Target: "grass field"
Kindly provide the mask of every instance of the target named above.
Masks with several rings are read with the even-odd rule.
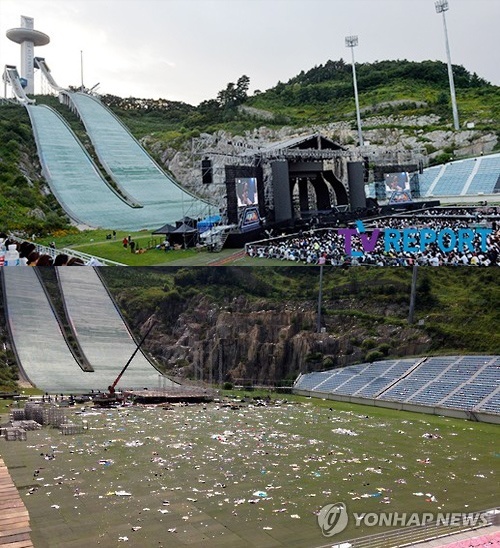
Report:
[[[499,505],[498,476],[500,457],[498,426],[289,396],[287,402],[265,407],[240,402],[234,409],[214,404],[173,408],[138,407],[83,413],[74,418],[87,420],[91,429],[80,435],[62,436],[58,430],[49,428],[28,433],[28,442],[0,442],[0,453],[8,466],[30,513],[34,544],[38,547],[120,546],[128,538],[128,546],[257,547],[313,547],[328,543],[317,524],[316,512],[327,503],[345,502],[350,512],[443,512],[479,510]],[[355,529],[352,522],[345,531],[335,537],[335,541],[380,532],[378,528]],[[440,439],[426,439],[424,433],[439,433]]]
[[[43,239],[38,242],[48,246],[54,240],[57,249],[67,248],[90,255],[130,266],[159,266],[163,265],[180,266],[205,266],[222,261],[226,264],[238,266],[303,266],[302,263],[284,262],[277,259],[261,259],[238,255],[239,249],[225,249],[221,252],[215,253],[204,251],[198,251],[193,248],[165,251],[154,248],[163,241],[163,237],[141,232],[131,234],[132,238],[136,243],[136,249],[142,248],[147,250],[144,254],[131,253],[129,248],[123,248],[122,239],[129,234],[119,231],[115,240],[105,239],[109,231],[98,230],[69,235],[64,237]]]

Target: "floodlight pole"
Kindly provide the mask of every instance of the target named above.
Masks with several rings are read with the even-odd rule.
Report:
[[[415,305],[416,301],[417,285],[418,269],[418,265],[416,262],[413,266],[411,288],[410,303],[408,321],[409,324],[413,324],[414,322]]]
[[[454,129],[458,131],[460,129],[457,105],[456,100],[454,81],[448,37],[447,27],[445,13],[449,9],[448,0],[437,0],[435,3],[435,7],[437,14],[442,13],[447,58],[448,72],[450,89],[452,106],[454,125]]]
[[[354,89],[357,121],[358,133],[359,146],[363,146],[364,144],[362,132],[360,111],[358,94],[356,74],[354,52],[354,47],[358,45],[358,36],[348,36],[345,39],[346,48],[347,47],[351,48],[352,58],[352,66]]]
[[[320,265],[319,278],[319,282],[318,301],[317,324],[317,333],[321,333],[321,322],[322,302],[323,280],[323,264]]]
[[[83,50],[81,50],[80,55],[81,73],[81,92],[85,91],[84,90],[83,70]]]

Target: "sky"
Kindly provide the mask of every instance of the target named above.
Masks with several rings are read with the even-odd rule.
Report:
[[[245,74],[250,78],[250,93],[270,88],[331,59],[351,62],[352,51],[345,46],[345,36],[357,35],[360,43],[354,50],[356,63],[404,59],[411,61],[436,60],[447,62],[442,14],[436,14],[434,0],[0,0],[0,69],[7,63],[20,67],[20,47],[6,38],[6,30],[20,26],[20,15],[34,17],[34,28],[51,36],[49,45],[35,48],[35,55],[45,58],[55,80],[62,87],[82,85],[90,88],[97,84],[96,92],[126,97],[165,99],[197,105],[204,100],[216,98],[219,91]],[[500,85],[500,64],[498,44],[498,27],[500,19],[500,0],[450,0],[446,18],[452,63],[464,67],[495,85]],[[35,80],[35,93],[45,92],[38,71]]]

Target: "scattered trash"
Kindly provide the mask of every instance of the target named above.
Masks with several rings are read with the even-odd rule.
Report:
[[[339,428],[332,430],[333,433],[345,435],[353,436],[357,436],[359,435],[355,432],[351,430],[342,428]]]
[[[78,497],[87,496],[79,502],[89,503],[92,497],[103,511],[123,512],[123,527],[100,533],[112,535],[99,543],[116,543],[116,534],[139,532],[131,537],[119,536],[118,542],[137,541],[155,536],[149,525],[160,520],[169,533],[176,534],[204,527],[211,533],[217,529],[207,516],[219,513],[241,523],[260,523],[261,530],[274,531],[273,538],[291,526],[289,519],[298,520],[343,494],[346,500],[359,501],[352,507],[361,508],[365,505],[375,510],[379,504],[393,504],[396,511],[404,496],[422,497],[412,503],[419,509],[424,503],[429,511],[450,505],[451,495],[446,493],[446,482],[458,484],[462,479],[450,470],[439,472],[441,460],[466,458],[469,463],[472,456],[456,450],[438,458],[429,448],[445,448],[454,434],[447,429],[445,443],[427,442],[441,438],[430,425],[411,430],[407,420],[382,425],[378,419],[370,425],[365,416],[338,410],[336,418],[304,403],[297,413],[289,413],[284,403],[281,411],[261,410],[251,403],[236,409],[212,406],[185,411],[174,405],[167,418],[158,413],[158,408],[109,411],[88,415],[89,430],[103,430],[92,439],[83,437],[77,442],[61,442],[55,447],[46,442],[34,447],[37,459],[31,487],[26,492],[60,504],[65,510],[67,498],[57,498],[58,492]],[[389,428],[411,438],[409,443],[388,445],[383,433]],[[329,435],[367,437],[367,428],[380,429],[372,445]],[[468,480],[475,478],[488,479],[492,473],[481,462],[468,472]],[[74,517],[80,512],[69,505],[68,511]],[[322,420],[324,438],[316,427]],[[397,430],[403,422],[407,431]],[[300,423],[301,427],[294,430],[289,427]],[[434,482],[434,471],[441,482]],[[57,457],[57,462],[44,462]],[[313,432],[319,439],[309,438]],[[59,510],[59,504],[50,507]]]

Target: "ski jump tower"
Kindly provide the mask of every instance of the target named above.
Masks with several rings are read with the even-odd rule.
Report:
[[[28,94],[34,94],[34,47],[46,45],[50,42],[49,36],[39,31],[34,30],[34,19],[30,17],[21,16],[21,27],[8,30],[6,33],[7,38],[21,45],[21,77],[27,81],[25,92]]]

